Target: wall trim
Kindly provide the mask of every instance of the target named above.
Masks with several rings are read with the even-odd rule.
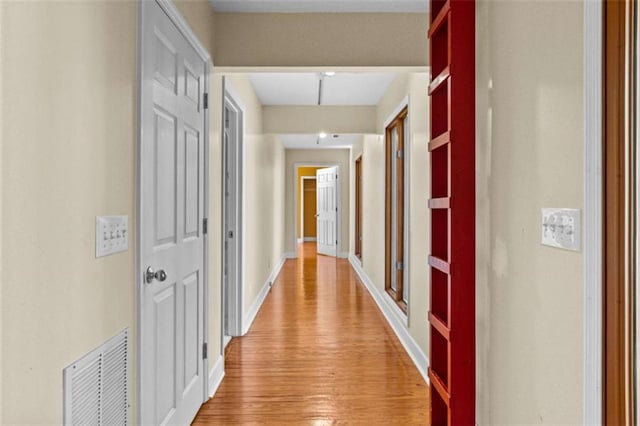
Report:
[[[603,312],[602,253],[603,241],[602,222],[603,218],[602,131],[603,109],[602,111],[603,51],[603,0],[586,0],[584,4],[584,125],[585,138],[584,145],[585,152],[584,163],[585,172],[584,201],[584,329],[584,360],[583,417],[585,425],[597,425],[603,422],[602,377],[603,343],[602,339],[603,325]]]
[[[209,398],[213,398],[218,389],[222,382],[225,375],[225,369],[224,371],[225,362],[224,358],[221,354],[217,359],[209,373],[209,390],[208,394]]]
[[[315,237],[304,237],[303,240],[303,242],[316,242],[317,240],[317,238]]]
[[[396,314],[392,307],[384,296],[378,289],[363,270],[358,259],[354,255],[350,255],[349,260],[351,265],[364,285],[371,295],[386,319],[427,384],[429,384],[429,380],[427,374],[429,363],[428,357],[422,350],[409,333],[407,328]]]
[[[267,279],[259,293],[249,309],[245,314],[243,320],[242,335],[246,335],[250,329],[258,313],[270,291],[272,286],[279,274],[286,260],[285,254],[280,259]]]
[[[285,259],[296,259],[297,257],[297,255],[293,252],[285,252],[283,256],[284,256]]]

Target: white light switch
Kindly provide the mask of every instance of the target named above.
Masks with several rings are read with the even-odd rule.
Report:
[[[96,218],[96,257],[101,257],[128,250],[128,240],[129,236],[128,221],[128,216],[100,216]]]
[[[581,211],[577,209],[566,209],[542,208],[542,244],[548,246],[575,251],[580,251],[581,247]]]

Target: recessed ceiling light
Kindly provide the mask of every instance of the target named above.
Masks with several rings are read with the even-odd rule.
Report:
[[[326,72],[323,73],[323,74],[328,77],[330,77],[335,76],[336,72],[330,71]]]
[[[320,138],[323,139],[327,137],[327,133],[323,132],[320,132],[319,135]]]

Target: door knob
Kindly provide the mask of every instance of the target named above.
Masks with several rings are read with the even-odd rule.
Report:
[[[146,281],[148,284],[152,283],[154,279],[160,282],[164,282],[166,280],[167,276],[167,275],[164,270],[160,269],[162,270],[155,271],[150,267],[148,267],[145,273],[145,277]]]

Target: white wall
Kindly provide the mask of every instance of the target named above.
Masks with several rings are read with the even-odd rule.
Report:
[[[239,98],[238,100],[245,108],[245,126],[243,174],[244,220],[243,226],[244,238],[244,310],[245,314],[250,309],[274,268],[280,261],[284,253],[284,148],[277,137],[263,134],[263,107],[256,95],[248,78],[244,75],[233,74],[227,76],[227,80]]]
[[[540,243],[540,208],[545,207],[583,208],[583,4],[575,1],[522,1],[518,2],[483,0],[477,4],[477,195],[478,205],[477,228],[477,396],[479,424],[581,424],[583,404],[583,254],[543,247]]]
[[[409,161],[409,263],[408,268],[410,293],[408,331],[425,355],[429,353],[429,332],[427,318],[429,303],[429,277],[427,263],[430,239],[428,202],[429,192],[429,165],[427,147],[429,130],[428,125],[428,101],[425,94],[428,83],[427,73],[405,73],[399,75],[392,83],[377,107],[377,134],[364,136],[362,144],[354,146],[351,163],[362,153],[363,181],[363,270],[384,296],[385,290],[385,237],[384,233],[385,213],[385,186],[384,123],[408,95],[409,97],[409,118],[410,144],[407,148]],[[355,242],[351,237],[351,254],[354,254]]]
[[[294,242],[296,215],[296,207],[294,203],[294,197],[297,186],[294,168],[295,163],[309,165],[338,164],[340,177],[340,205],[342,210],[340,214],[341,227],[339,252],[345,255],[349,252],[350,236],[350,200],[349,196],[350,180],[350,151],[346,149],[301,149],[295,150],[287,149],[285,156],[285,224],[285,251],[290,254],[298,253]]]

